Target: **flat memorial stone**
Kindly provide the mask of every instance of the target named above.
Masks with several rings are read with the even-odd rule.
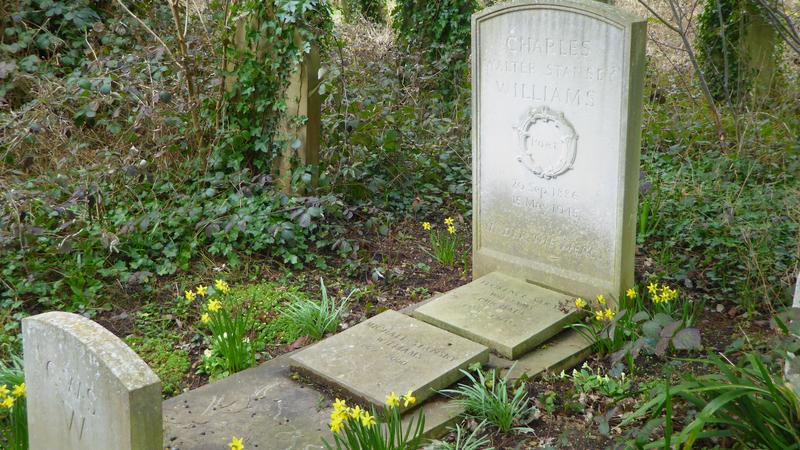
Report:
[[[295,370],[350,394],[354,398],[367,402],[379,408],[386,408],[385,398],[388,393],[395,392],[399,395],[412,391],[416,397],[418,404],[462,377],[461,370],[476,362],[484,364],[488,361],[489,353],[486,347],[395,311],[387,311],[298,352],[290,356],[290,366]]]
[[[414,317],[489,347],[507,358],[516,359],[562,331],[566,324],[576,321],[579,315],[571,305],[573,297],[552,291],[511,277],[498,272],[494,272],[451,291],[432,301],[421,306],[412,313]]]

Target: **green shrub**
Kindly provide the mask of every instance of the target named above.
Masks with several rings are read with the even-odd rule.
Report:
[[[456,388],[443,390],[443,394],[455,397],[454,402],[459,405],[464,407],[467,415],[480,421],[484,421],[499,428],[502,432],[530,430],[522,426],[534,419],[538,412],[537,408],[531,404],[531,400],[528,396],[524,383],[513,389],[513,394],[509,395],[508,377],[497,378],[495,369],[491,371],[488,376],[480,368],[477,372],[477,378],[470,372],[461,370],[471,383],[469,384],[460,383]]]
[[[455,439],[453,443],[442,441],[434,441],[425,449],[430,450],[494,450],[494,447],[489,447],[490,441],[483,434],[486,423],[485,421],[477,425],[471,433],[467,434],[468,432],[458,423],[454,429],[450,427],[450,432],[455,435]]]
[[[665,438],[649,443],[649,433],[642,433],[633,445],[646,448],[671,448],[676,445],[691,449],[698,439],[730,437],[744,448],[785,449],[800,449],[800,399],[789,384],[785,383],[780,373],[770,373],[760,359],[759,355],[749,353],[736,365],[713,354],[708,355],[708,359],[692,361],[706,366],[714,372],[707,375],[686,375],[681,383],[659,389],[635,411],[627,415],[621,426],[643,417],[648,417],[652,420],[649,430],[654,429],[653,424],[664,424],[667,431]],[[672,407],[679,400],[686,403],[698,413],[687,417],[681,432],[673,433]]]
[[[433,65],[442,72],[440,79],[440,90],[451,90],[454,77],[457,81],[466,74],[471,45],[471,16],[478,8],[478,3],[474,0],[440,0],[436,1],[420,0],[398,0],[392,13],[393,19],[392,26],[396,33],[400,43],[423,55],[426,64]]]
[[[300,329],[302,334],[308,336],[314,340],[321,340],[326,334],[336,332],[342,316],[348,310],[350,297],[355,293],[355,289],[344,299],[337,303],[333,297],[329,297],[322,278],[320,278],[321,298],[319,302],[309,299],[298,299],[286,306],[283,310],[283,315],[287,317],[292,324]]]
[[[782,49],[782,45],[777,32],[773,30],[769,21],[763,16],[762,7],[757,0],[705,0],[702,12],[699,16],[697,37],[699,54],[703,72],[714,97],[718,99],[731,100],[736,103],[743,99],[757,81],[767,84],[757,90],[756,93],[768,93],[778,74],[778,63]],[[760,75],[756,71],[761,68],[765,69],[769,72]],[[783,6],[776,2],[775,7],[779,9]],[[763,59],[760,64],[755,59]]]
[[[343,15],[346,21],[350,22],[354,21],[357,17],[362,17],[374,23],[381,24],[386,22],[386,0],[342,0],[342,9]]]
[[[181,166],[185,175],[171,174],[160,175],[143,168],[131,168],[110,178],[103,177],[83,185],[63,185],[56,180],[41,180],[39,185],[29,182],[26,189],[12,190],[0,208],[0,273],[10,288],[2,291],[0,298],[11,306],[16,299],[31,299],[49,308],[84,310],[96,307],[108,280],[146,285],[157,276],[170,275],[179,270],[188,271],[199,255],[206,253],[223,258],[233,267],[238,266],[241,255],[267,254],[290,266],[300,267],[310,264],[324,266],[324,251],[349,252],[353,249],[341,236],[344,228],[334,220],[344,210],[341,201],[335,196],[293,198],[275,190],[267,176],[254,176],[246,170],[234,174],[212,173],[193,181],[184,177],[199,170],[199,160]]]
[[[288,1],[284,0],[256,1],[252,0],[240,2],[214,2],[214,11],[220,33],[215,41],[219,43],[218,54],[227,62],[226,85],[219,102],[212,98],[206,103],[205,113],[215,134],[215,148],[212,160],[214,167],[238,170],[245,167],[253,167],[260,173],[270,173],[277,158],[286,149],[297,144],[286,135],[280,135],[287,111],[286,92],[292,75],[313,46],[325,40],[331,24],[330,12],[325,1],[315,0]],[[301,125],[305,118],[297,117],[292,125]],[[233,26],[229,25],[230,20],[238,20]]]

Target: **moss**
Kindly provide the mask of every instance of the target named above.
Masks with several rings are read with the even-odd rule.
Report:
[[[175,345],[178,340],[176,336],[155,337],[129,337],[125,339],[126,343],[146,362],[161,379],[163,395],[167,397],[181,392],[182,383],[190,368],[189,354],[184,350],[175,349]]]
[[[299,299],[308,298],[307,294],[301,291],[299,287],[283,284],[267,282],[232,289],[229,300],[233,305],[243,305],[250,308],[259,325],[258,338],[268,346],[282,345],[292,343],[301,336],[300,329],[281,315],[281,311],[284,306]]]

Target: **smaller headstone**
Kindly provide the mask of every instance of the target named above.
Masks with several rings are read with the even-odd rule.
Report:
[[[107,330],[96,323],[79,315],[61,312],[51,312],[23,319],[22,327],[30,450],[66,450],[103,449],[126,450],[157,450],[162,448],[162,415],[161,384],[154,372],[123,342]]]
[[[793,306],[795,308],[800,308],[800,274],[799,272],[796,281],[795,289],[794,293]]]
[[[579,315],[571,304],[573,297],[543,288],[498,272],[494,272],[445,294],[433,301],[419,307],[412,316],[489,347],[507,358],[515,359],[561,332],[566,324],[576,321]]]
[[[488,361],[489,353],[486,347],[395,311],[386,311],[370,319],[294,354],[290,358],[290,367],[321,382],[343,391],[350,396],[379,408],[386,408],[386,395],[391,392],[401,395],[410,391],[414,393],[418,404],[464,376],[459,369],[465,369],[474,363],[484,364]]]

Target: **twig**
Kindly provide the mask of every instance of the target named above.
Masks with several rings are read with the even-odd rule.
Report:
[[[117,0],[117,2],[123,9],[152,35],[161,45],[165,49],[166,53],[170,56],[174,63],[180,67],[183,71],[184,67],[180,62],[175,56],[169,48],[160,37],[160,36],[153,31],[146,23],[127,8],[121,0]]]

